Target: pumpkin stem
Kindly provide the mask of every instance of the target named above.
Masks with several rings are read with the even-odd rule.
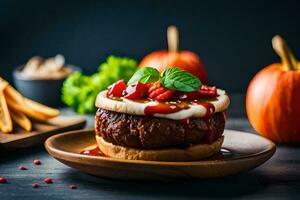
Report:
[[[272,40],[272,44],[273,48],[280,57],[282,61],[282,65],[286,71],[293,70],[297,70],[299,69],[298,64],[298,62],[289,48],[286,43],[281,36],[277,35],[275,36],[274,36]]]
[[[167,34],[168,48],[170,52],[176,52],[178,51],[179,41],[179,35],[178,30],[176,26],[169,26],[167,30]]]

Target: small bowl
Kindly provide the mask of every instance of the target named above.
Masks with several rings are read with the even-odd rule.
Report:
[[[23,95],[28,98],[38,102],[49,106],[56,107],[62,106],[64,105],[62,101],[61,100],[61,89],[64,81],[67,77],[67,76],[60,79],[33,79],[22,76],[21,72],[24,66],[24,65],[17,67],[13,72],[13,78],[14,84],[18,91]],[[82,70],[78,67],[70,65],[65,66],[73,69],[73,71],[80,71]]]

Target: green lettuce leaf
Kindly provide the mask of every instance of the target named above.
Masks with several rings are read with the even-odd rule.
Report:
[[[64,81],[62,89],[62,101],[67,105],[73,108],[77,112],[82,114],[93,113],[95,112],[95,100],[97,95],[100,91],[105,90],[108,86],[112,84],[116,81],[122,79],[128,81],[137,69],[137,61],[133,59],[124,57],[109,56],[106,61],[99,65],[98,72],[89,76],[83,74],[79,72],[76,72],[72,74]]]

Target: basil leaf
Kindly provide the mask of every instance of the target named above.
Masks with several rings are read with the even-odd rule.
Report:
[[[170,68],[164,71],[161,78],[161,84],[165,87],[169,89],[179,91],[186,92],[190,92],[199,90],[202,84],[201,83],[199,79],[190,73],[186,71],[182,70],[178,68],[172,67],[174,68]]]
[[[140,82],[144,84],[151,82],[157,82],[155,81],[159,80],[160,74],[158,70],[154,68],[150,67],[144,67],[134,73],[134,74],[128,82],[128,85],[130,85],[137,82]]]

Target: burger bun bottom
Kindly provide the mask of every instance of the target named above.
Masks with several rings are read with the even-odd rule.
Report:
[[[198,144],[190,146],[186,148],[178,148],[162,149],[148,150],[138,149],[127,147],[115,145],[111,143],[107,142],[100,136],[96,135],[96,140],[99,148],[102,152],[105,155],[112,158],[131,160],[135,160],[158,161],[165,161],[169,162],[176,161],[194,161],[203,159],[211,156],[219,152],[224,140],[224,135],[212,143],[210,144]]]

